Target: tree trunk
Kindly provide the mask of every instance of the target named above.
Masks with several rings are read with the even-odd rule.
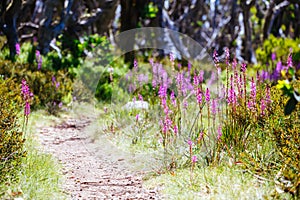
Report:
[[[245,33],[244,44],[244,54],[245,60],[249,62],[256,63],[256,59],[252,44],[252,31],[250,21],[250,11],[251,7],[255,5],[255,0],[253,0],[248,4],[247,5],[247,1],[242,1],[241,4],[243,16],[243,20]]]
[[[21,0],[14,0],[11,5],[7,11],[7,2],[2,0],[1,5],[1,12],[0,27],[4,34],[6,35],[10,52],[10,58],[13,60],[16,54],[16,45],[18,42],[17,22],[17,20],[20,10],[21,10],[22,2]]]
[[[121,32],[123,32],[132,29],[137,28],[138,20],[138,14],[137,5],[135,0],[121,0]],[[125,55],[124,59],[125,63],[130,63],[132,68],[132,65],[134,61],[134,51],[125,53]],[[123,43],[125,44],[127,49],[133,49],[135,41],[134,36],[128,38],[127,42]]]

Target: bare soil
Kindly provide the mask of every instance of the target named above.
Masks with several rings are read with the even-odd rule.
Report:
[[[50,127],[39,127],[39,137],[45,151],[52,154],[61,162],[63,167],[62,172],[65,176],[65,182],[62,189],[67,193],[70,199],[162,199],[157,188],[151,189],[147,189],[143,187],[143,176],[148,172],[141,170],[133,170],[132,165],[132,157],[122,152],[114,146],[104,137],[100,137],[97,142],[93,141],[86,130],[91,124],[94,118],[82,117],[78,119],[70,118],[65,119],[64,122]]]

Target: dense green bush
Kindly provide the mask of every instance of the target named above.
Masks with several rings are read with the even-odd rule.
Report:
[[[272,35],[266,40],[265,40],[261,48],[258,48],[256,51],[258,61],[262,64],[266,64],[270,65],[274,69],[277,61],[286,61],[286,56],[289,51],[290,48],[294,49],[293,50],[293,60],[296,64],[300,63],[300,48],[299,44],[300,42],[300,38],[294,40],[289,38],[278,38]]]
[[[1,119],[0,128],[1,126],[0,133],[0,181],[5,180],[9,176],[13,174],[17,169],[20,165],[21,159],[26,153],[23,148],[24,142],[24,138],[23,133],[20,128],[18,122],[18,114],[21,108],[22,104],[20,93],[20,85],[16,83],[11,79],[4,80],[0,77],[0,121]]]
[[[299,128],[300,120],[300,104],[298,103],[293,111],[290,115],[284,115],[283,110],[289,98],[279,93],[278,89],[274,87],[272,94],[273,98],[272,99],[273,101],[271,109],[271,113],[272,113],[265,124],[268,130],[272,132],[280,157],[282,162],[280,166],[280,171],[277,176],[278,180],[277,182],[283,191],[288,192],[295,196],[299,198],[300,196],[300,135],[300,126]],[[292,84],[293,84],[294,88],[300,88],[300,80],[294,80]]]
[[[25,78],[34,95],[34,99],[33,101],[32,108],[37,108],[47,106],[50,113],[54,114],[63,103],[67,103],[71,100],[72,84],[72,77],[67,70],[51,71],[43,69],[37,70],[35,65],[17,63],[17,62],[6,61],[0,60],[0,74],[7,78],[14,78],[17,80],[21,80]]]

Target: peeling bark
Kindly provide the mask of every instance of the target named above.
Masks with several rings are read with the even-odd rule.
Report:
[[[68,0],[68,3],[66,8],[65,9],[63,4],[62,6],[61,3],[65,3],[58,0],[47,0],[44,5],[43,15],[44,13],[44,15],[41,22],[40,21],[40,26],[38,34],[38,44],[39,42],[37,49],[44,55],[48,53],[50,49],[50,45],[51,41],[57,37],[63,30],[65,27],[69,17],[70,17],[72,4],[73,4],[73,0]],[[61,15],[60,20],[58,24],[53,24],[53,16],[54,8],[58,8],[57,7],[63,8],[61,12]]]

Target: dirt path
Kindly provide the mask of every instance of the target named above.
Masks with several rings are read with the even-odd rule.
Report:
[[[85,117],[81,119],[67,119],[61,124],[51,127],[40,128],[40,140],[46,151],[54,155],[63,164],[63,173],[66,177],[66,181],[64,185],[64,189],[71,199],[160,199],[157,189],[149,190],[143,188],[142,179],[144,172],[138,171],[130,170],[130,159],[119,151],[104,138],[97,145],[92,142],[84,131],[90,124],[93,119]]]

